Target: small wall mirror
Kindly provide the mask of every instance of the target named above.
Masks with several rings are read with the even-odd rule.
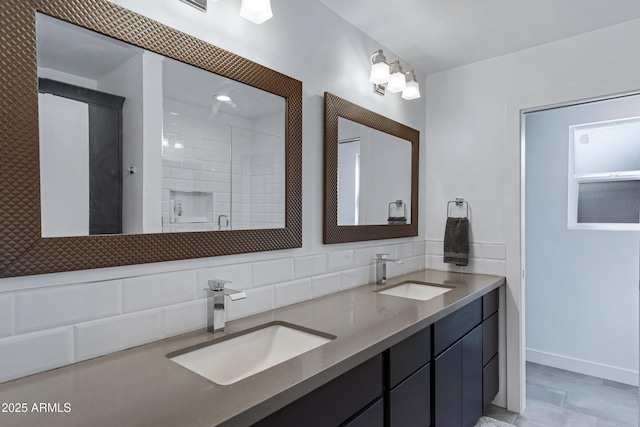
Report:
[[[187,259],[300,247],[302,242],[301,208],[302,178],[302,86],[301,82],[104,0],[88,0],[72,3],[62,0],[8,1],[0,17],[2,29],[0,67],[3,71],[0,122],[1,195],[0,230],[0,277],[7,277]]]
[[[365,109],[329,93],[325,93],[325,208],[324,243],[332,243],[414,236],[418,235],[418,168],[419,132],[399,123]]]

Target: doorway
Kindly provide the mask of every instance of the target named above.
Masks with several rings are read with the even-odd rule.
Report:
[[[630,95],[554,108],[538,109],[523,115],[524,182],[524,261],[526,265],[526,312],[527,413],[552,413],[554,417],[582,417],[607,424],[636,426],[638,422],[637,405],[638,363],[638,308],[639,232],[628,230],[637,226],[640,192],[635,194],[631,170],[640,170],[640,138],[636,138],[636,149],[623,154],[607,131],[631,117],[640,116],[640,95]],[[606,163],[613,153],[619,164],[611,170],[590,176],[578,167],[585,152],[595,153],[595,160]],[[636,220],[626,227],[617,219],[626,208]],[[578,218],[603,218],[597,225],[576,219],[572,215]],[[591,140],[575,130],[590,126]],[[625,161],[636,166],[617,171]],[[584,215],[587,209],[598,209],[597,215]],[[599,144],[606,141],[610,143],[603,151]]]

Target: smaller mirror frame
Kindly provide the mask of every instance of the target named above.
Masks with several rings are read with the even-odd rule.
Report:
[[[0,28],[2,28],[0,66],[4,75],[0,81],[0,189],[0,278],[209,257],[302,247],[302,82],[104,0],[0,0]],[[103,235],[74,237],[41,238],[37,60],[34,47],[36,40],[36,11],[100,33],[286,98],[285,165],[285,228],[151,234]]]
[[[324,225],[323,242],[327,244],[418,236],[418,228],[419,142],[420,133],[416,130],[359,106],[325,91],[324,168]],[[396,225],[353,225],[341,226],[337,225],[338,201],[338,117],[347,119],[400,138],[409,141],[412,147],[411,170],[411,223]]]

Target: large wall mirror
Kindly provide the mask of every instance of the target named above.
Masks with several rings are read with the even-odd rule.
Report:
[[[0,224],[0,277],[7,277],[301,247],[301,189],[302,83],[103,0],[75,1],[7,1],[3,6],[2,70],[1,158],[2,210]]]
[[[418,235],[418,186],[419,132],[329,93],[325,93],[325,142],[324,243],[334,243],[414,236]]]

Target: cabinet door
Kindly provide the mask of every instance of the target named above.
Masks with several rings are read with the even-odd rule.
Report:
[[[273,427],[294,426],[317,427],[337,426],[344,423],[372,402],[382,396],[383,388],[383,370],[382,355],[379,354],[328,383],[295,401],[253,425],[257,427]]]
[[[474,427],[483,412],[483,350],[483,325],[481,324],[474,329],[462,339],[462,425],[464,427]]]
[[[348,422],[341,427],[384,427],[384,403],[383,399],[379,399],[378,401],[364,411]]]
[[[390,427],[428,427],[431,421],[430,392],[431,383],[430,366],[429,363],[403,382],[390,392],[390,403],[389,408],[390,414]]]
[[[435,359],[435,400],[434,410],[435,414],[435,426],[440,427],[460,427],[462,422],[462,353],[462,341],[458,341]]]

